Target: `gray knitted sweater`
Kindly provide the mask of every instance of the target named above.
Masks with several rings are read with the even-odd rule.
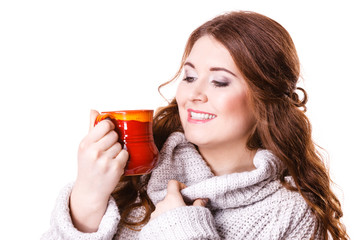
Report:
[[[72,185],[66,186],[61,192],[52,214],[50,229],[42,236],[43,240],[61,239],[68,240],[153,239],[159,240],[164,239],[302,239],[310,239],[316,228],[316,220],[310,208],[299,193],[290,191],[284,188],[277,178],[283,169],[279,160],[267,150],[258,150],[253,161],[256,169],[252,171],[219,176],[214,176],[210,169],[192,144],[186,141],[185,136],[181,133],[173,133],[168,139],[160,153],[160,162],[154,171],[148,184],[148,193],[155,205],[165,197],[168,180],[175,179],[184,183],[188,187],[181,191],[185,201],[191,202],[197,198],[208,198],[209,202],[206,207],[192,206],[179,207],[164,213],[142,227],[141,231],[134,231],[119,224],[120,217],[114,200],[110,198],[107,210],[96,233],[83,233],[74,228],[69,213],[68,203]],[[143,209],[138,209],[130,216],[135,218],[143,214]],[[320,233],[315,233],[315,239],[321,239]],[[293,182],[289,177],[286,181]]]

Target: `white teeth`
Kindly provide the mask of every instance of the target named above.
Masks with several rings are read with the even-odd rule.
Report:
[[[215,115],[202,113],[190,112],[190,115],[192,119],[199,120],[204,120],[211,119],[215,118]]]

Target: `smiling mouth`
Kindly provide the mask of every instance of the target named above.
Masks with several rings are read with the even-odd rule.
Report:
[[[209,113],[197,111],[190,109],[188,109],[188,120],[191,122],[204,122],[209,121],[217,117],[216,116],[216,115]]]

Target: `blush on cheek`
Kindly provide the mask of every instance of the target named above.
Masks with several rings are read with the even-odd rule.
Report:
[[[220,104],[220,98],[219,101],[219,106],[222,106],[222,111],[230,113],[233,112],[233,113],[242,112],[246,113],[245,112],[249,111],[250,108],[248,103],[248,99],[246,93],[243,93],[232,96],[230,96],[228,95],[222,98],[222,102]]]
[[[249,101],[248,96],[245,92],[241,94],[236,96],[226,98],[226,102],[224,101],[222,105],[223,107],[222,111],[227,113],[240,121],[241,121],[246,125],[253,125],[254,119],[254,113]]]

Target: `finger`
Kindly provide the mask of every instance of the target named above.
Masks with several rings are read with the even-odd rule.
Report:
[[[106,150],[105,154],[111,159],[112,159],[116,158],[118,154],[119,154],[122,149],[121,144],[118,142],[117,142],[111,146],[111,147]]]
[[[109,132],[104,136],[96,142],[97,148],[103,151],[107,151],[110,148],[115,144],[118,143],[119,138],[117,133],[113,130]]]
[[[124,169],[126,166],[127,162],[129,158],[129,155],[127,151],[123,149],[123,151],[122,149],[118,155],[117,155],[115,159],[114,159],[118,167],[118,170],[120,170],[124,171]]]
[[[103,120],[97,124],[91,131],[89,134],[89,140],[93,142],[97,142],[99,141],[106,135],[111,131],[115,129],[115,125],[109,120]]]
[[[94,128],[95,121],[97,117],[99,114],[99,112],[95,110],[90,110],[90,122],[89,131]]]
[[[170,180],[168,183],[167,188],[167,192],[168,194],[175,193],[180,193],[181,190],[187,187],[186,186],[185,184],[175,180]]]
[[[200,199],[196,199],[193,203],[193,206],[200,206],[205,207],[208,202],[208,199],[206,198],[198,198]]]

